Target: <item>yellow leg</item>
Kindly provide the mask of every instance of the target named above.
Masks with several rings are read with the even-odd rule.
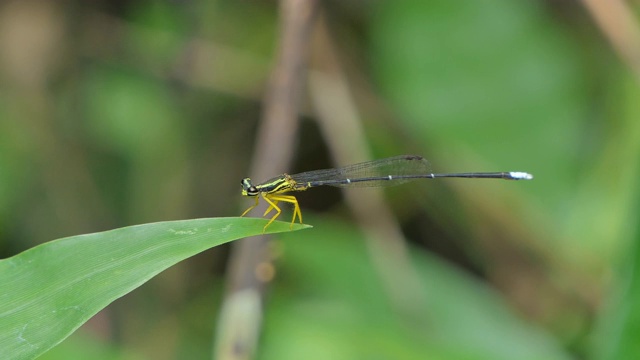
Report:
[[[297,200],[294,196],[288,195],[284,195],[274,194],[272,195],[268,195],[269,199],[273,201],[280,201],[287,202],[293,204],[294,208],[294,212],[291,224],[291,228],[293,227],[293,223],[295,222],[296,217],[298,217],[300,221],[301,224],[302,222],[302,218],[300,208]]]
[[[263,216],[265,216],[275,208],[273,206],[269,206],[265,212],[264,212]],[[277,200],[273,201],[274,204],[277,205],[279,201]]]
[[[292,221],[290,227],[292,228],[295,221],[296,215],[302,224],[302,218],[301,213],[297,199],[293,196],[288,195],[270,194],[263,194],[263,198],[271,205],[269,211],[273,208],[273,210],[276,210],[276,213],[267,224],[262,231],[266,231],[266,228],[281,214],[281,209],[276,204],[281,201],[286,202],[293,204],[294,208],[294,212]]]
[[[255,196],[255,203],[254,205],[250,207],[242,213],[241,217],[243,217],[245,215],[257,206],[258,206],[259,202],[259,197],[257,196]]]
[[[292,219],[291,228],[295,222],[296,214],[299,219],[300,223],[302,223],[302,219],[301,212],[297,199],[293,196],[287,195],[277,195],[278,197],[282,197],[278,199],[282,201],[288,202],[294,205],[294,214]]]
[[[264,216],[272,209],[276,211],[276,213],[265,226],[263,229],[263,233],[264,233],[269,225],[281,214],[281,210],[277,205],[277,204],[271,201],[267,195],[263,194],[262,195],[262,196],[266,202],[267,202],[271,205],[268,209],[269,211],[265,212]]]

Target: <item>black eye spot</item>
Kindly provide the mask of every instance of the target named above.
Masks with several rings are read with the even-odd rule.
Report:
[[[251,186],[246,189],[246,191],[247,195],[252,196],[257,196],[259,194],[259,190],[254,186]]]

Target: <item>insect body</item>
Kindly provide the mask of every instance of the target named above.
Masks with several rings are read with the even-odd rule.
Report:
[[[469,173],[449,173],[441,174],[431,173],[430,166],[427,160],[420,156],[412,155],[403,155],[350,165],[344,167],[311,171],[292,175],[284,174],[254,186],[250,178],[244,178],[241,182],[243,196],[255,197],[255,204],[248,208],[241,216],[245,215],[259,204],[260,196],[270,205],[263,215],[264,217],[274,209],[276,213],[265,226],[263,231],[282,213],[278,205],[280,201],[293,204],[294,211],[291,228],[295,222],[296,216],[302,224],[300,207],[295,196],[286,194],[292,192],[303,191],[313,187],[322,186],[351,187],[365,187],[392,186],[420,179],[449,178],[484,178],[514,180],[530,180],[534,178],[531,174],[523,172],[491,172]]]

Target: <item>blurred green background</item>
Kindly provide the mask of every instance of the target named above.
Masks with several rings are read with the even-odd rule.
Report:
[[[403,186],[386,191],[386,199],[406,238],[423,296],[411,309],[398,309],[363,235],[337,189],[315,189],[299,196],[305,219],[314,229],[279,237],[273,244],[277,273],[266,298],[264,328],[257,355],[261,359],[630,359],[640,351],[640,289],[637,264],[640,240],[637,224],[640,141],[640,79],[624,65],[581,3],[552,1],[431,1],[322,1],[321,14],[366,135],[368,149],[377,157],[416,153],[429,159],[435,172],[492,171],[528,171],[536,177],[530,182],[447,180]],[[5,258],[51,239],[154,221],[238,215],[253,202],[240,196],[240,179],[248,175],[264,90],[273,64],[278,32],[278,3],[271,1],[25,1],[0,2],[0,256]],[[113,304],[43,358],[150,359],[210,359],[223,290],[229,247],[219,247],[179,264]],[[324,137],[305,85],[292,173],[341,165],[331,162],[330,140]],[[317,61],[317,51],[310,58],[312,72]]]

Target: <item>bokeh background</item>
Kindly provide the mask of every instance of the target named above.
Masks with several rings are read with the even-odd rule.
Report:
[[[385,190],[383,205],[367,200],[379,196],[370,190],[315,189],[299,196],[305,221],[315,228],[277,237],[270,245],[275,270],[264,299],[264,319],[255,355],[260,359],[632,359],[640,350],[640,287],[637,273],[640,238],[637,225],[640,141],[640,44],[637,2],[612,1],[601,7],[593,2],[478,0],[328,1],[319,4],[299,93],[299,123],[293,134],[292,173],[346,164],[341,159],[361,161],[401,154],[418,154],[429,158],[434,172],[493,171],[528,171],[536,177],[528,183],[493,180],[430,180]],[[67,236],[156,221],[238,215],[253,202],[240,196],[239,180],[250,173],[268,80],[275,61],[281,15],[277,1],[178,0],[118,1],[75,1],[18,0],[0,2],[0,256],[6,258],[41,243]],[[217,333],[231,247],[223,246],[184,261],[111,305],[43,358],[146,359],[207,359],[223,334]],[[368,223],[357,203],[388,220]],[[286,208],[282,220],[288,220],[292,211]]]

